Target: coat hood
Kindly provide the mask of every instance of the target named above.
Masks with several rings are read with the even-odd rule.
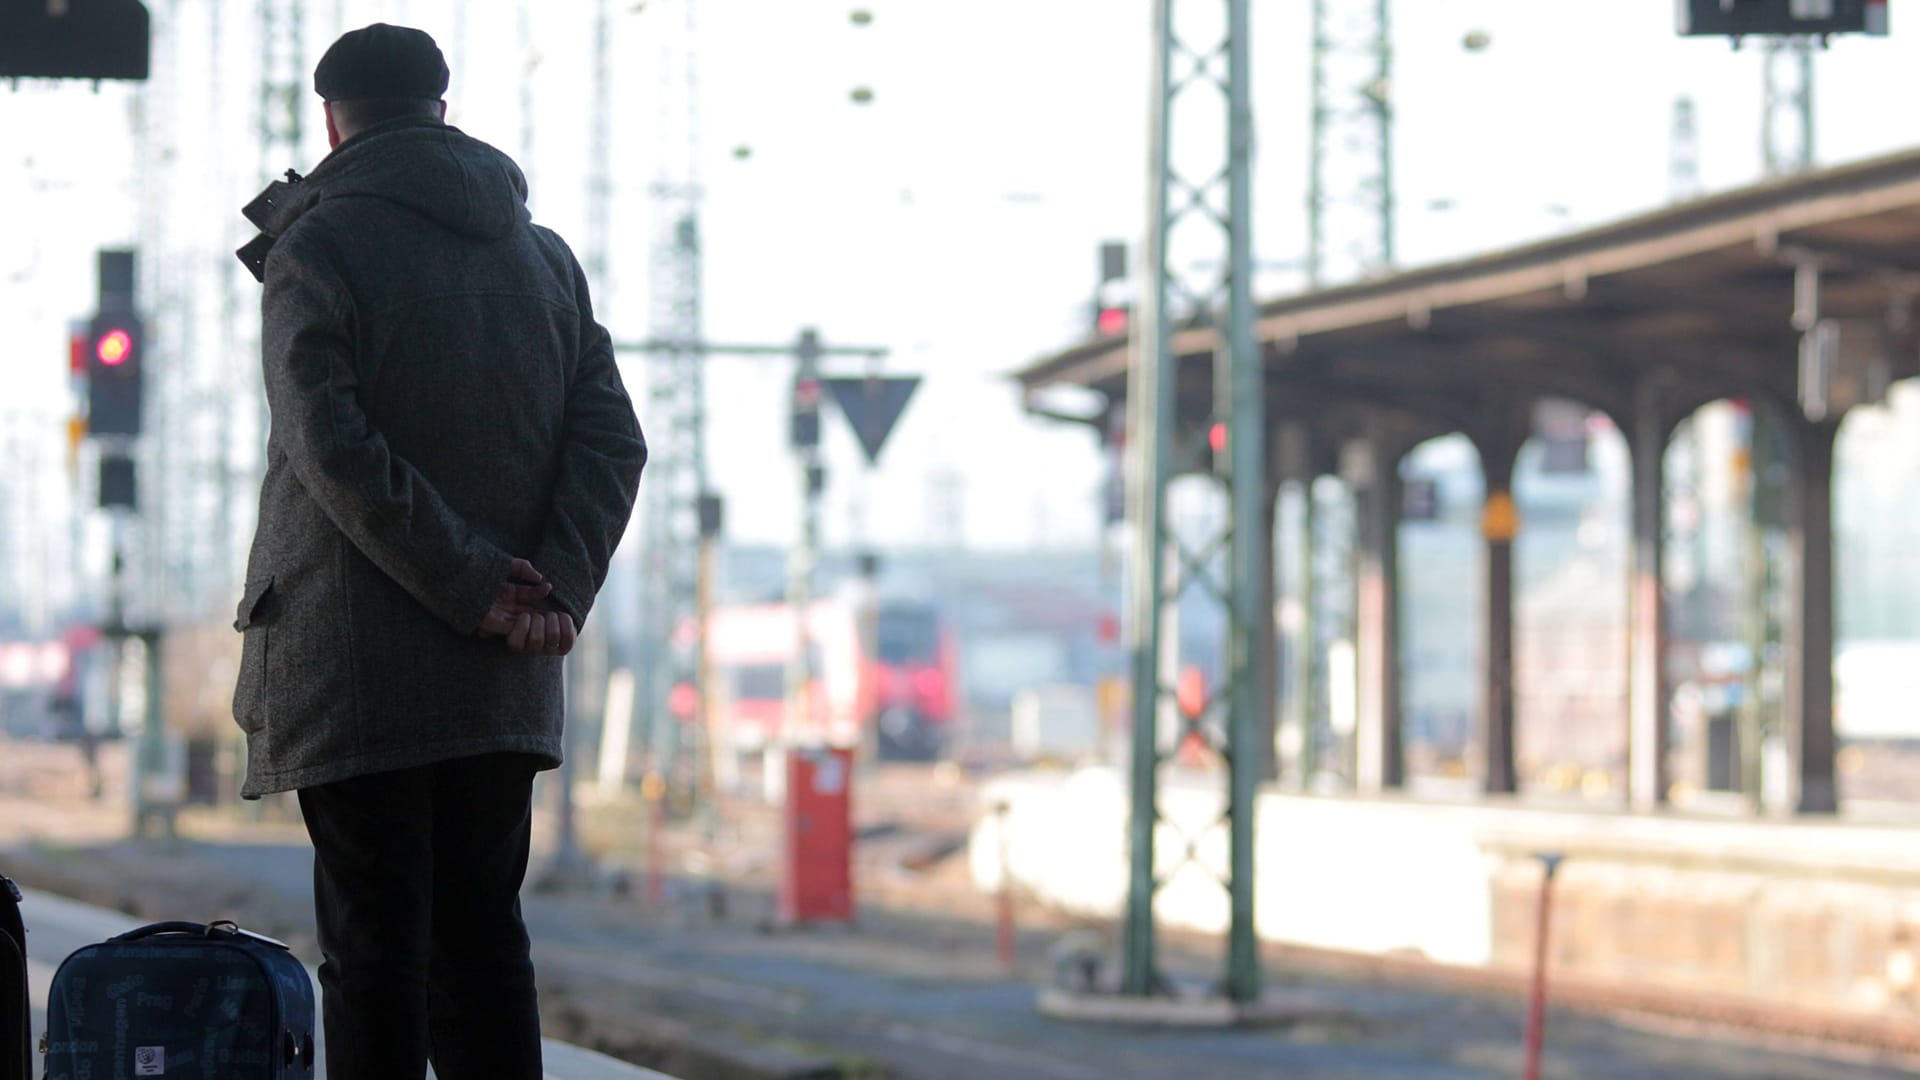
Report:
[[[274,182],[242,211],[262,233],[237,253],[257,279],[263,280],[266,255],[273,243],[304,214],[326,199],[367,196],[397,202],[454,232],[484,240],[503,238],[530,219],[524,174],[506,154],[452,127],[427,119],[404,118],[377,125],[342,143],[303,179],[290,170],[285,180]]]

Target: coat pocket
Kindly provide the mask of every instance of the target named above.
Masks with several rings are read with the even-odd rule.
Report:
[[[263,730],[267,721],[267,665],[273,606],[273,579],[271,575],[246,582],[234,625],[243,635],[242,654],[233,703],[233,718],[244,733],[251,735]]]

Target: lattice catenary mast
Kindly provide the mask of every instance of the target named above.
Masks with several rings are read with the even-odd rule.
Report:
[[[651,769],[672,779],[681,767],[680,725],[670,711],[676,686],[700,687],[705,614],[702,598],[700,501],[707,488],[700,212],[699,127],[695,0],[682,0],[679,26],[658,15],[661,40],[657,174],[650,188],[655,212],[650,259],[649,330],[654,347],[649,354],[648,396],[651,446],[645,519],[645,598],[649,655],[643,675],[642,700],[651,718]],[[683,730],[704,733],[704,692],[690,697],[693,712]]]
[[[1768,38],[1763,52],[1764,108],[1762,140],[1763,166],[1767,177],[1779,177],[1806,170],[1813,165],[1815,152],[1814,69],[1815,40],[1809,36]]]
[[[1156,902],[1173,876],[1189,865],[1200,866],[1206,831],[1226,829],[1229,866],[1222,878],[1231,910],[1221,993],[1234,1003],[1251,1004],[1262,994],[1254,915],[1253,793],[1259,777],[1259,621],[1270,617],[1256,522],[1265,511],[1265,397],[1259,353],[1253,337],[1251,180],[1252,130],[1249,0],[1154,0],[1155,61],[1150,136],[1150,205],[1141,311],[1128,387],[1131,468],[1133,700],[1130,775],[1130,884],[1124,930],[1122,993],[1154,997],[1168,990],[1157,954]],[[1163,830],[1180,827],[1161,812],[1160,776],[1174,753],[1162,737],[1162,718],[1176,694],[1165,661],[1179,649],[1164,631],[1167,609],[1191,589],[1216,599],[1226,622],[1226,678],[1195,716],[1181,718],[1176,743],[1197,736],[1227,765],[1225,812],[1186,841],[1173,870],[1155,857]],[[1188,547],[1168,515],[1168,488],[1175,477],[1190,472],[1209,443],[1230,504],[1225,528],[1199,547]],[[1179,430],[1174,328],[1189,325],[1209,326],[1217,335],[1213,417],[1200,431]],[[1218,150],[1206,160],[1175,160],[1174,146],[1195,151],[1210,145]],[[1225,582],[1209,576],[1214,553],[1225,553]],[[1177,270],[1196,264],[1225,269],[1216,276]]]
[[[1313,0],[1313,25],[1308,270],[1310,282],[1317,286],[1388,270],[1395,262],[1392,77],[1390,0]]]

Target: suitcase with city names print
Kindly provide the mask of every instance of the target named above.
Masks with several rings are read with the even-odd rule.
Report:
[[[25,931],[19,905],[23,896],[13,881],[0,874],[0,1080],[30,1080],[32,1065],[30,1044],[31,1034],[31,1005],[27,978],[25,948]]]
[[[306,970],[282,943],[244,931],[231,922],[199,923],[167,922],[143,927],[73,952],[56,972],[49,998],[45,1080],[132,1080],[149,1077],[201,1080],[298,1080],[314,1076],[314,993]]]

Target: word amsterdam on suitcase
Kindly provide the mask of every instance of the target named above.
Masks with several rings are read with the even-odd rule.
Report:
[[[306,970],[284,945],[223,921],[210,924],[168,922],[149,925],[73,952],[57,970],[49,998],[45,1080],[132,1080],[149,1076],[196,1080],[290,1080],[314,1076],[314,995]]]

